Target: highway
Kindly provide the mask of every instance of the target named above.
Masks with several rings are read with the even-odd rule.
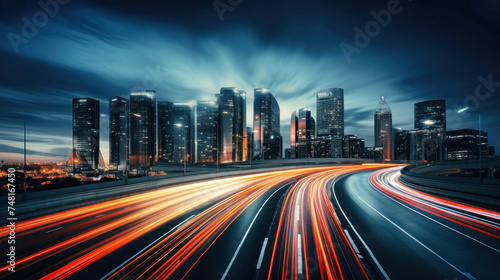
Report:
[[[244,175],[179,184],[19,222],[16,227],[16,273],[7,272],[8,264],[2,267],[0,278],[11,279],[285,279],[495,279],[499,275],[500,247],[500,213],[475,207],[466,206],[416,192],[400,184],[398,177],[400,166],[367,164],[292,169]],[[0,245],[5,248],[9,228],[1,228]]]

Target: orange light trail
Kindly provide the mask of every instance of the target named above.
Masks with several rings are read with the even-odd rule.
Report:
[[[16,223],[16,237],[19,241],[16,269],[20,271],[36,268],[36,274],[31,276],[38,279],[64,279],[72,276],[121,248],[176,219],[187,216],[199,209],[199,213],[110,275],[109,279],[132,276],[138,279],[184,278],[226,230],[251,205],[259,199],[287,183],[299,180],[286,194],[270,262],[269,279],[273,271],[280,271],[280,278],[296,277],[301,272],[307,280],[314,269],[307,263],[310,258],[317,258],[321,279],[344,279],[347,272],[359,279],[367,278],[367,274],[340,226],[329,198],[329,183],[353,172],[382,168],[389,165],[351,165],[292,169],[181,184],[113,200],[73,209]],[[8,228],[1,228],[2,242],[8,234]],[[0,279],[8,275],[7,265],[0,272]],[[285,240],[284,247],[278,249],[278,241]],[[303,269],[299,272],[299,262]]]
[[[381,170],[374,173],[370,178],[371,184],[379,191],[393,198],[427,212],[452,222],[459,224],[488,235],[500,239],[500,213],[495,211],[463,203],[442,198],[413,189],[405,185],[401,180],[400,167],[395,169]]]

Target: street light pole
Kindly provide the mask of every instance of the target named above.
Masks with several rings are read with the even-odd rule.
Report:
[[[24,172],[24,198],[26,201],[27,197],[26,180],[27,179],[26,172],[26,121],[24,117],[23,116],[24,128]]]
[[[184,133],[183,141],[183,145],[184,155],[183,159],[184,165],[184,174],[186,174],[186,134],[185,136],[186,130],[185,132],[185,127],[183,127],[183,135]]]
[[[219,125],[218,121],[215,122],[216,126],[216,147],[217,157],[216,161],[217,169],[217,173],[219,170]]]
[[[478,113],[478,117],[479,129],[478,134],[479,132],[479,181],[481,185],[482,183],[482,141],[481,124],[481,117],[480,113]]]

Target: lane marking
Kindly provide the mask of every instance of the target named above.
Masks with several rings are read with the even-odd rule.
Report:
[[[298,203],[296,206],[296,220],[299,221],[300,219],[300,209]]]
[[[335,186],[336,182],[334,182],[332,186],[332,192],[339,208],[343,216],[347,221],[350,226],[351,230],[353,231],[364,247],[368,253],[370,257],[375,263],[381,273],[386,280],[390,280],[390,278],[381,265],[375,256],[366,243],[361,237],[354,227],[353,225],[343,210],[337,197],[335,191]]]
[[[103,280],[107,278],[113,274],[122,267],[136,257],[141,254],[169,234],[187,222],[195,216],[196,215],[191,215],[191,216],[183,221],[177,225],[148,245],[138,252],[128,259],[111,271],[101,278],[99,280]]]
[[[259,270],[261,267],[265,251],[265,250],[268,240],[267,236],[264,240],[261,251],[259,257],[256,269]]]
[[[50,233],[61,229],[64,227],[59,227],[48,231],[46,231],[46,233]]]
[[[350,235],[347,229],[344,229],[344,231],[348,239],[351,244],[351,245],[355,251],[359,258],[360,255],[360,252],[357,247]]]
[[[298,274],[303,274],[302,254],[302,239],[301,234],[298,234],[298,268]]]
[[[95,216],[95,218],[98,218],[106,215],[108,214],[102,214]]]
[[[474,280],[476,279],[470,273],[462,271],[449,262],[444,258],[428,247],[399,226],[391,220],[385,216],[369,204],[358,195],[356,193],[356,196],[374,211],[377,213],[393,225],[412,239],[437,257],[457,271],[464,276],[469,279]]]
[[[233,256],[222,277],[221,276],[221,280],[224,280],[227,275],[239,252],[248,234],[259,214],[271,197],[280,190],[286,186],[292,185],[290,184],[286,184],[281,187],[271,194],[265,201],[255,216],[242,239]]]

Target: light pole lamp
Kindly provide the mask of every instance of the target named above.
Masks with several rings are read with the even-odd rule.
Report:
[[[219,126],[218,119],[215,123],[216,127],[216,159],[217,173],[219,170]]]
[[[479,157],[479,183],[482,184],[482,141],[481,122],[481,115],[478,111],[478,129],[479,127],[478,134],[478,139]],[[470,107],[466,107],[457,111],[458,113],[462,113],[470,109]]]

